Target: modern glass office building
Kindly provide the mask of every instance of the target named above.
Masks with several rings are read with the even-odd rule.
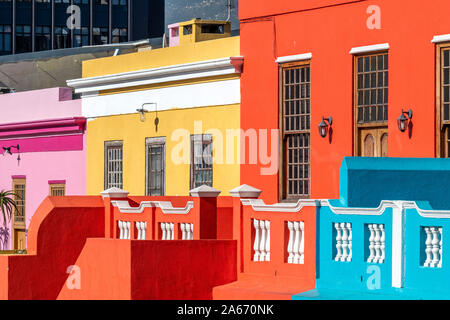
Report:
[[[150,38],[162,37],[164,30],[164,0],[28,0],[0,0],[0,55],[78,47],[90,45],[99,45],[131,41]]]

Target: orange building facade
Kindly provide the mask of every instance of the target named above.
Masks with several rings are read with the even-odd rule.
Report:
[[[246,61],[241,80],[241,124],[245,133],[250,129],[279,129],[279,138],[269,139],[259,133],[260,140],[268,140],[268,149],[278,153],[278,170],[272,174],[260,174],[267,164],[260,160],[251,164],[247,136],[246,158],[241,168],[241,182],[263,190],[262,197],[271,203],[302,198],[337,198],[339,191],[339,168],[344,156],[435,157],[444,157],[448,155],[446,124],[449,119],[448,106],[448,53],[450,24],[443,14],[450,9],[450,2],[443,0],[434,1],[432,6],[419,1],[374,1],[361,1],[325,0],[263,2],[250,0],[240,3],[241,39],[241,54]],[[323,139],[317,129],[323,118],[326,126],[332,119],[331,130]],[[406,129],[403,133],[399,128],[398,120],[404,110]],[[270,149],[274,141],[280,145]]]

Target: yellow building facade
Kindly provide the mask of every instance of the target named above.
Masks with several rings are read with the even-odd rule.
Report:
[[[240,184],[239,158],[240,144],[239,132],[240,124],[240,76],[243,60],[239,55],[239,37],[221,37],[217,39],[198,42],[194,41],[182,45],[91,60],[83,62],[83,78],[67,81],[82,97],[83,116],[87,117],[87,195],[96,195],[103,190],[113,187],[124,189],[134,195],[188,195],[190,190],[204,183],[222,191],[221,195],[229,195],[229,191]]]

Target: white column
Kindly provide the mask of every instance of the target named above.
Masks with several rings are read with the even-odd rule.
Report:
[[[335,259],[335,261],[340,261],[342,254],[342,243],[341,238],[342,240],[341,234],[341,230],[339,222],[334,224],[336,231],[336,245],[337,253]]]
[[[266,237],[266,233],[265,224],[263,220],[261,220],[260,223],[261,235],[259,251],[260,251],[260,257],[259,261],[265,261],[266,252],[265,251]]]
[[[147,222],[143,222],[143,228],[141,238],[142,236],[142,240],[146,240],[146,236]]]
[[[437,266],[439,262],[439,246],[438,231],[436,227],[432,227],[430,228],[432,235],[432,252],[433,258],[431,264],[429,265],[433,268]]]
[[[294,240],[294,229],[293,222],[289,222],[291,221],[287,222],[289,233],[289,240],[287,249],[288,253],[288,263],[293,263],[294,256],[293,252]]]
[[[381,247],[380,239],[381,239],[380,235],[380,231],[377,224],[373,224],[373,228],[375,233],[374,243],[375,242],[374,248],[375,250],[375,257],[373,261],[373,263],[378,263],[381,256],[380,245]]]
[[[141,240],[141,222],[135,222],[136,228],[138,233],[137,238],[137,240]]]
[[[265,251],[266,251],[265,261],[270,261],[270,221],[265,221],[266,237]]]
[[[368,224],[368,228],[370,233],[369,242],[369,250],[370,254],[367,261],[368,263],[372,263],[374,258],[375,258],[375,248],[374,250],[375,244],[375,240],[374,242],[375,234],[372,224]]]
[[[348,250],[349,252],[347,258],[347,262],[351,262],[352,260],[352,225],[351,223],[347,223],[347,229],[349,234],[348,239]]]
[[[342,232],[342,254],[340,260],[341,262],[345,262],[347,259],[348,254],[347,250],[348,246],[348,235],[346,225],[345,223],[341,223],[340,228],[341,226]]]
[[[162,240],[166,240],[167,236],[166,225],[165,223],[160,223],[160,225],[162,232]]]
[[[123,222],[119,220],[116,222],[118,222],[119,232],[119,239],[123,239]]]
[[[294,256],[294,264],[298,264],[300,259],[299,251],[300,245],[300,226],[298,221],[296,221],[292,224],[294,225],[294,244],[293,248]]]
[[[300,241],[300,260],[299,262],[300,264],[304,264],[304,222],[300,222],[300,230],[301,234]]]
[[[170,228],[171,236],[170,240],[174,240],[174,223],[170,223]]]
[[[253,247],[255,252],[254,255],[254,261],[259,261],[260,253],[260,244],[259,246],[260,240],[260,227],[259,220],[254,219],[253,224],[255,230],[255,234],[254,245]]]
[[[182,240],[187,240],[186,237],[186,225],[185,223],[182,223],[181,222],[180,227],[182,234]]]

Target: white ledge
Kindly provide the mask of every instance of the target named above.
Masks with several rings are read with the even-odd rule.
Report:
[[[431,42],[433,43],[437,43],[450,42],[450,34],[446,34],[444,35],[440,35],[434,36]]]
[[[312,53],[306,53],[302,54],[286,56],[283,56],[279,57],[276,59],[276,63],[280,64],[292,62],[309,60],[312,59]]]
[[[160,207],[164,214],[188,214],[194,205],[193,201],[188,201],[184,208],[173,207],[172,203],[169,201],[144,201],[140,203],[139,207],[131,207],[128,201],[111,201],[112,205],[118,208],[121,213],[142,213],[145,208],[156,207]]]
[[[253,211],[266,212],[288,212],[292,213],[299,212],[304,207],[314,207],[322,205],[328,203],[324,200],[314,200],[312,199],[300,200],[296,203],[280,203],[269,205],[265,204],[265,202],[261,199],[241,199],[242,205],[247,206],[252,206]]]
[[[368,46],[355,47],[350,50],[350,54],[354,55],[358,54],[375,52],[380,51],[388,50],[390,48],[389,43],[385,43],[383,44],[370,45]]]
[[[229,57],[223,58],[161,67],[120,73],[106,75],[79,79],[67,80],[67,85],[75,89],[75,93],[82,93],[84,97],[95,95],[99,91],[146,85],[155,84],[214,76],[237,74],[241,73],[243,61],[243,57]]]

